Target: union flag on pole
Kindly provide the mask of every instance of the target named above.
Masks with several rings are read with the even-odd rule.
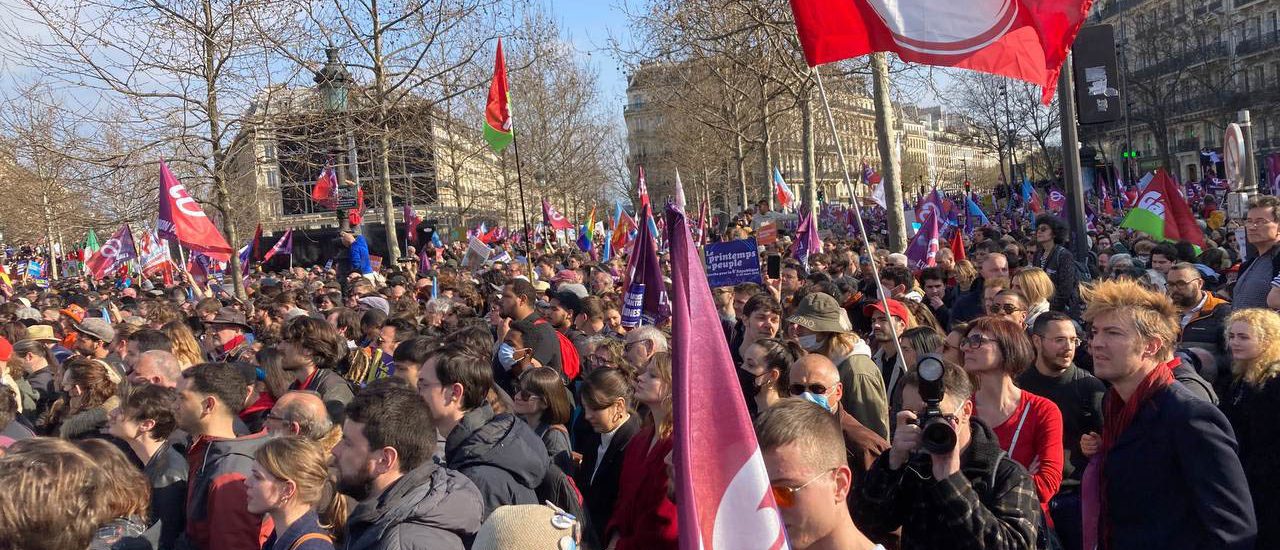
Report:
[[[159,213],[157,223],[157,232],[160,237],[174,240],[194,251],[201,252],[216,260],[225,261],[229,259],[233,250],[226,240],[208,218],[196,201],[170,171],[166,163],[160,161],[160,174]]]
[[[672,353],[674,436],[673,464],[677,491],[679,540],[681,550],[789,549],[758,443],[741,391],[726,392],[726,381],[735,380],[735,367],[724,338],[704,338],[706,327],[715,326],[719,319],[697,247],[692,241],[685,213],[669,205],[665,213],[671,261]],[[709,395],[729,396],[718,400],[705,399]]]
[[[501,39],[499,38],[496,51],[494,73],[487,98],[483,136],[493,150],[497,153],[501,153],[514,139],[510,106],[509,87]]]
[[[569,221],[551,205],[547,199],[543,198],[542,203],[544,218],[546,224],[553,230],[565,230],[573,228],[573,224]]]
[[[1042,87],[1042,100],[1047,104],[1053,95],[1058,74],[1075,37],[1086,18],[1091,0],[970,0],[959,2],[905,2],[897,0],[790,0],[801,42],[808,64],[814,66],[876,52],[893,52],[907,62],[964,68],[1011,77],[1030,82]]]

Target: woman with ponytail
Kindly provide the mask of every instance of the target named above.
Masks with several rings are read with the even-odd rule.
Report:
[[[251,476],[246,481],[248,496],[247,508],[250,513],[267,513],[274,521],[274,532],[263,546],[263,550],[334,550],[334,541],[341,538],[347,515],[346,502],[337,492],[329,472],[327,453],[317,444],[303,438],[291,436],[272,439],[257,450]]]

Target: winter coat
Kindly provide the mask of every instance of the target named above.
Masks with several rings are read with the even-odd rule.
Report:
[[[245,481],[251,473],[255,451],[269,439],[266,431],[258,434],[230,439],[217,439],[206,436],[199,437],[187,451],[188,475],[188,491],[185,533],[179,543],[180,548],[198,548],[202,550],[234,550],[259,548],[273,529],[270,516],[249,513],[246,508],[248,496]]]
[[[484,518],[500,505],[540,503],[535,492],[546,474],[549,461],[546,449],[542,441],[524,421],[509,413],[496,414],[487,403],[468,412],[447,437],[445,451],[446,466],[463,474],[475,484],[484,499]]]
[[[362,502],[353,509],[348,519],[344,550],[466,550],[480,527],[484,505],[480,492],[474,483],[461,473],[427,462],[404,475],[379,496]]]
[[[119,397],[113,396],[99,406],[83,410],[71,416],[64,419],[59,428],[59,436],[64,439],[73,440],[88,438],[98,436],[106,426],[108,421],[108,412],[118,407],[120,403]]]
[[[865,476],[854,520],[873,539],[902,528],[901,549],[906,550],[935,549],[1029,550],[1034,547],[1041,514],[1035,486],[1027,472],[1000,449],[998,440],[990,428],[976,418],[971,418],[972,437],[968,448],[962,451],[960,471],[946,479],[936,480],[931,477],[931,459],[925,456],[914,459],[897,470],[889,469],[889,453],[882,454]]]
[[[1259,386],[1236,381],[1224,398],[1221,406],[1239,441],[1240,459],[1248,483],[1258,522],[1258,536],[1256,548],[1280,548],[1280,461],[1276,458],[1280,453],[1280,423],[1275,421],[1275,412],[1280,406],[1280,377],[1272,377]]]
[[[185,528],[185,506],[187,495],[189,473],[186,458],[167,441],[150,459],[144,467],[143,472],[149,482],[151,489],[150,517],[155,522],[150,529],[158,531],[159,548],[164,549],[171,548]]]
[[[274,532],[264,544],[261,550],[334,550],[331,534],[319,524],[319,518],[315,510],[310,510],[291,524],[279,538]],[[328,538],[313,537],[298,544],[299,539],[310,534],[317,534],[324,535]]]
[[[1256,525],[1249,487],[1238,456],[1235,434],[1222,412],[1178,383],[1154,394],[1138,412],[1105,457],[1102,474],[1112,549],[1135,549],[1190,550],[1194,549],[1243,550],[1254,548]]]

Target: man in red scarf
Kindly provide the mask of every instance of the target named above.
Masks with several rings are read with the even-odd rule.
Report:
[[[1213,405],[1197,397],[1175,380],[1172,371],[1179,324],[1177,311],[1169,297],[1130,281],[1105,281],[1083,292],[1087,305],[1084,318],[1091,326],[1089,346],[1096,376],[1112,385],[1103,402],[1103,427],[1098,452],[1093,456],[1083,479],[1084,548],[1115,549],[1137,548],[1246,550],[1254,547],[1256,521],[1249,491],[1238,456],[1236,439],[1226,417]]]

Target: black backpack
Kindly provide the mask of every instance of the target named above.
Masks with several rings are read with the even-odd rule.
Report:
[[[585,513],[582,496],[573,478],[569,476],[558,466],[553,461],[549,461],[547,471],[539,485],[535,489],[535,494],[540,502],[549,502],[564,511],[578,519],[580,525],[585,524]]]

